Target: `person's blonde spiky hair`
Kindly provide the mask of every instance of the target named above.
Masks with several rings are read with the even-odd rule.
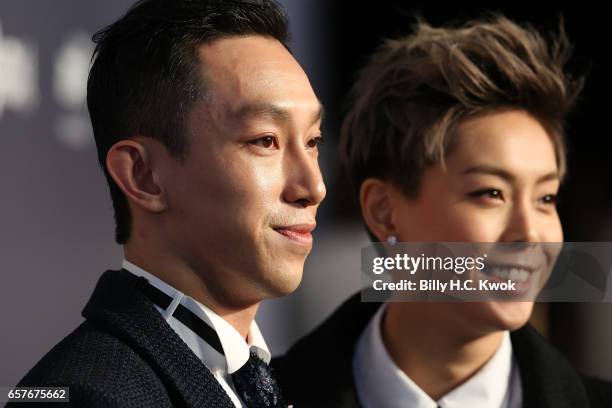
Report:
[[[351,92],[350,107],[342,126],[340,148],[349,176],[358,193],[361,184],[367,177],[377,177],[390,180],[410,196],[417,196],[423,170],[431,164],[441,163],[452,148],[454,131],[460,122],[470,117],[498,111],[516,109],[525,111],[538,120],[548,132],[554,144],[560,177],[566,172],[564,133],[564,118],[573,106],[582,86],[582,78],[574,79],[563,71],[571,52],[571,46],[561,24],[558,33],[548,40],[530,26],[521,26],[502,16],[493,16],[486,19],[471,21],[458,28],[433,27],[419,19],[413,34],[404,38],[385,41],[360,72]]]

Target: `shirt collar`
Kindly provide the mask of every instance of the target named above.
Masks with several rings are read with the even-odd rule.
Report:
[[[249,359],[251,349],[268,364],[271,359],[271,354],[256,322],[252,321],[247,338],[248,343],[233,326],[213,311],[196,300],[188,296],[157,277],[134,264],[124,259],[121,267],[136,275],[144,277],[149,283],[174,299],[165,311],[160,309],[163,318],[167,321],[194,352],[211,370],[222,369],[231,374],[241,368]],[[171,316],[178,304],[181,304],[195,314],[215,330],[221,343],[225,356],[220,354],[194,333]],[[176,330],[176,325],[181,325],[181,330]]]
[[[501,345],[491,359],[472,377],[436,402],[405,374],[392,360],[384,345],[381,334],[381,325],[382,317],[387,305],[383,304],[371,320],[359,339],[355,351],[353,362],[354,375],[359,396],[366,406],[386,408],[396,408],[409,406],[419,408],[435,408],[439,405],[445,408],[451,408],[473,406],[501,407],[507,397],[512,369],[512,348],[508,331],[505,333]]]
[[[512,373],[512,347],[509,332],[505,331],[503,336],[502,341],[498,349],[485,365],[467,381],[444,396],[438,402],[443,408],[455,408],[469,406],[475,406],[500,407],[505,406],[507,402],[509,386]]]

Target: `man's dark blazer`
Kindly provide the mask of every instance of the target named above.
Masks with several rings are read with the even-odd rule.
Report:
[[[329,407],[340,408],[359,407],[352,372],[352,363],[353,351],[357,340],[381,303],[361,303],[359,292],[346,302],[313,332],[298,342],[283,356],[274,360],[272,364],[289,403],[293,403],[295,408],[310,407],[324,408]],[[565,359],[542,338],[530,325],[511,333],[512,347],[518,362],[523,390],[524,408],[612,408],[612,385],[606,382],[578,375]]]
[[[69,386],[70,404],[56,404],[51,406],[68,406],[94,408],[131,407],[221,407],[234,408],[233,404],[218,382],[206,367],[162,318],[149,299],[144,296],[141,289],[146,280],[127,271],[106,271],[99,280],[91,298],[82,313],[86,319],[79,327],[60,342],[35,365],[20,382],[18,386]],[[22,403],[8,404],[17,408],[27,405]]]

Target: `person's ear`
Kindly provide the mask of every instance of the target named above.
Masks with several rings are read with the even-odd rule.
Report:
[[[389,183],[376,178],[368,178],[361,184],[360,191],[360,205],[363,219],[367,227],[379,241],[384,242],[390,235],[397,235],[397,228],[394,221],[392,193],[394,188]]]
[[[137,139],[126,139],[115,143],[109,150],[106,157],[106,167],[111,177],[132,204],[150,212],[162,212],[166,207],[165,198],[153,166],[153,160],[150,146]]]

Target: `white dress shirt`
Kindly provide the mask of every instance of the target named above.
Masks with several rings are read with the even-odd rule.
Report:
[[[162,316],[192,351],[208,368],[228,395],[236,407],[245,407],[236,392],[230,375],[242,367],[248,361],[251,349],[268,364],[272,356],[255,321],[252,322],[248,335],[248,343],[234,327],[214,312],[196,300],[184,294],[170,285],[148,272],[128,261],[123,259],[122,268],[138,276],[144,277],[149,283],[169,296],[173,299],[166,310],[155,306]],[[195,314],[216,331],[222,346],[225,355],[221,354],[195,333],[172,315],[179,304],[181,304]]]
[[[358,397],[364,408],[398,408],[402,407],[427,408],[520,408],[522,404],[522,394],[520,374],[513,356],[509,332],[505,332],[501,345],[489,361],[472,377],[436,401],[427,394],[396,365],[388,353],[382,339],[381,330],[381,322],[387,304],[383,304],[376,313],[358,340],[353,357],[353,372]]]

